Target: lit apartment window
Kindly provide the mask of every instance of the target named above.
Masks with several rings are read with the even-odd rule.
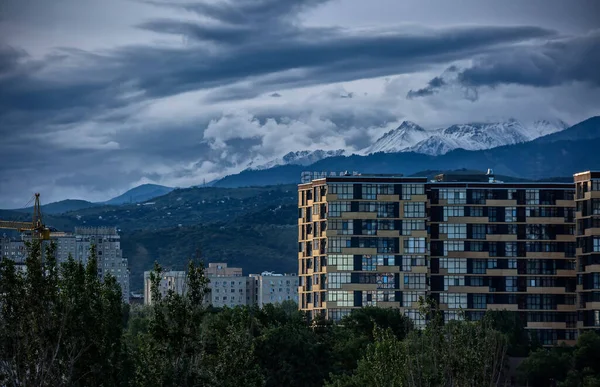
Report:
[[[425,203],[423,202],[408,202],[404,203],[404,217],[409,218],[424,218],[425,216]]]
[[[423,195],[424,193],[424,185],[422,184],[407,184],[402,186],[402,200],[411,200],[413,194],[414,195]]]

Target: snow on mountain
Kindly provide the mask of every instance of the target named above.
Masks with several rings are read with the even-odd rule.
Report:
[[[345,154],[345,150],[341,149],[336,150],[331,150],[327,151],[323,150],[307,151],[309,150],[302,151],[290,152],[281,157],[262,163],[256,160],[248,164],[248,169],[255,170],[260,170],[267,169],[282,165],[309,165],[328,157],[340,156]]]
[[[399,128],[383,136],[371,147],[367,148],[368,153],[375,153],[370,149],[379,143],[386,145],[381,149],[386,152],[408,151],[432,155],[441,155],[455,149],[478,150],[494,148],[500,146],[530,141],[539,137],[566,129],[569,125],[559,120],[540,120],[525,124],[512,118],[505,122],[487,123],[473,123],[453,125],[449,127],[428,131],[417,126],[418,130],[412,132],[425,136],[425,138],[408,146],[407,136],[402,137],[394,134],[401,132]]]
[[[362,154],[368,154],[380,152],[390,153],[403,151],[430,137],[433,134],[413,122],[409,121],[404,121],[399,127],[386,133],[373,144],[360,152]]]

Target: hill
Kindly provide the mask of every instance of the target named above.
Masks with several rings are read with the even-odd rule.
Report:
[[[83,200],[72,199],[69,199],[42,205],[42,214],[60,214],[92,207],[98,206],[99,204]],[[33,207],[27,207],[29,208],[18,209],[14,211],[30,213],[30,215],[33,211]]]
[[[140,203],[171,192],[174,188],[153,184],[144,184],[129,190],[123,194],[107,201],[102,204],[115,205],[120,205],[130,203]]]

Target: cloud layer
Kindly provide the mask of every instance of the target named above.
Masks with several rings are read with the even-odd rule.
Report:
[[[149,181],[173,185],[193,185],[241,170],[254,158],[267,160],[300,149],[361,149],[406,117],[431,126],[478,119],[518,116],[519,108],[513,101],[527,100],[539,106],[539,111],[521,114],[555,114],[566,120],[582,118],[594,109],[591,99],[598,97],[599,31],[573,37],[538,25],[397,26],[365,27],[310,25],[303,17],[329,0],[239,0],[184,3],[151,1],[143,2],[169,16],[140,20],[135,27],[162,40],[90,50],[60,47],[47,56],[32,55],[11,43],[10,35],[0,46],[0,133],[2,137],[0,167],[0,207],[19,206],[22,197],[41,189],[51,201],[76,196],[99,201],[141,182]],[[554,106],[568,106],[562,99],[573,99],[573,94],[588,98],[568,112]],[[569,95],[537,94],[540,87]]]

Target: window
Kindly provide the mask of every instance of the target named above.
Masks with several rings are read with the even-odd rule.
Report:
[[[509,277],[505,277],[505,291],[510,292],[516,292],[517,290],[517,277],[513,276],[507,276]]]
[[[328,266],[336,266],[338,270],[354,270],[354,262],[353,255],[330,254],[328,256]]]
[[[423,202],[408,202],[404,203],[404,217],[409,218],[424,218],[425,216],[425,203]]]
[[[329,189],[331,194],[336,194],[339,200],[340,199],[353,199],[353,185],[351,184],[331,184]]]
[[[486,273],[487,265],[487,260],[481,259],[474,259],[473,262],[473,274],[484,274]]]
[[[443,220],[447,222],[449,217],[464,217],[464,207],[460,206],[452,207],[444,206],[443,209]]]
[[[443,312],[444,318],[444,322],[446,322],[446,323],[450,321],[455,320],[461,321],[464,320],[464,314],[460,312],[454,311],[445,311]]]
[[[470,216],[473,217],[483,217],[483,207],[470,207]]]
[[[394,204],[392,203],[376,203],[378,204],[377,209],[377,216],[380,218],[393,218],[394,216]]]
[[[415,327],[419,328],[423,328],[426,324],[426,320],[425,316],[423,316],[419,310],[404,310],[404,315],[412,320]]]
[[[424,185],[422,184],[406,184],[402,186],[402,200],[411,200],[413,194],[414,195],[424,195]]]
[[[484,277],[477,276],[473,276],[471,277],[470,278],[470,286],[485,286],[484,283]]]
[[[425,230],[425,221],[423,220],[403,220],[402,223],[402,235],[407,236],[408,236],[412,235],[412,231],[421,231]]]
[[[517,217],[516,211],[516,207],[506,207],[505,210],[505,222],[515,222]]]
[[[330,253],[341,252],[343,247],[351,247],[351,238],[349,237],[331,237],[330,239],[329,237],[328,252]]]
[[[363,184],[362,187],[362,199],[376,199],[377,195],[377,185],[371,184]]]
[[[328,291],[327,294],[327,301],[332,302],[336,302],[338,306],[354,306],[354,291]]]
[[[328,314],[329,318],[333,321],[338,322],[344,317],[350,314],[351,313],[351,309],[339,309],[335,308],[337,309],[330,309],[328,310]]]
[[[482,224],[473,224],[472,229],[473,239],[486,239],[486,225]]]
[[[358,212],[377,212],[378,208],[378,203],[376,202],[359,202]]]
[[[440,258],[440,268],[447,269],[449,274],[462,274],[467,273],[467,258]]]
[[[498,254],[497,243],[495,242],[489,242],[489,249],[488,247],[490,257],[496,257]]]
[[[497,212],[497,208],[495,207],[489,207],[488,210],[488,218],[490,222],[496,222],[498,221]]]
[[[376,235],[378,227],[378,224],[376,220],[362,220],[362,235]]]
[[[467,224],[440,224],[440,234],[447,234],[448,239],[467,239]]]
[[[473,308],[478,309],[486,309],[487,307],[487,296],[484,294],[474,294],[473,297]]]
[[[463,276],[444,276],[444,290],[447,291],[449,286],[464,286],[465,284],[465,277]]]
[[[372,255],[363,255],[362,262],[362,270],[365,271],[375,271],[376,269],[376,259],[375,257],[374,259]]]
[[[449,252],[460,251],[464,251],[464,241],[444,241],[444,256],[447,256]]]
[[[328,217],[340,217],[342,213],[351,211],[351,207],[350,202],[346,201],[335,201],[328,204]]]
[[[448,305],[448,308],[453,309],[460,309],[458,308],[467,309],[467,293],[440,293],[440,303]]]
[[[377,252],[386,253],[395,253],[397,244],[396,243],[397,239],[395,238],[377,238]]]
[[[377,289],[394,289],[395,287],[395,275],[392,273],[378,273],[376,276]]]
[[[526,204],[528,205],[532,204],[533,205],[537,205],[539,204],[540,196],[539,190],[535,189],[529,189],[527,190],[526,191]]]
[[[327,276],[327,288],[330,289],[337,289],[341,288],[341,285],[346,283],[350,283],[351,281],[351,274],[349,273],[329,273]]]
[[[466,204],[466,189],[461,189],[456,188],[456,189],[439,189],[440,195],[440,199],[447,200],[447,204]]]
[[[496,269],[497,267],[497,260],[495,259],[487,259],[487,268],[490,269]]]
[[[404,289],[426,289],[426,274],[404,274]]]
[[[517,255],[517,242],[506,242],[505,245],[505,256],[508,257],[516,257]]]
[[[515,259],[509,259],[508,262],[508,268],[511,269],[517,269],[517,260]]]
[[[410,292],[403,292],[402,295],[402,306],[405,307],[409,307],[414,303],[418,303],[421,297],[425,298],[425,292],[412,292],[408,291]]]
[[[412,270],[412,266],[426,266],[426,261],[425,256],[403,256],[402,259],[402,271],[410,271]]]
[[[593,240],[593,252],[600,252],[600,238],[596,237],[594,237]]]
[[[484,242],[480,241],[473,241],[469,242],[469,251],[484,251]]]
[[[353,220],[330,219],[329,221],[328,219],[328,229],[333,230],[337,230],[338,234],[347,235],[352,235],[354,230],[352,225],[354,225]]]
[[[422,237],[423,238],[415,238],[411,237],[404,240],[404,253],[409,254],[423,254],[427,252],[426,243],[426,238]]]
[[[382,195],[393,195],[394,193],[394,185],[390,184],[379,184],[381,185],[377,185],[377,194]]]

